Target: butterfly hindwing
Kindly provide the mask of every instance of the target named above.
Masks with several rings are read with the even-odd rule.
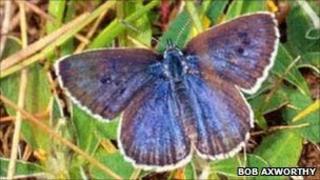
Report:
[[[203,76],[191,75],[186,76],[186,82],[190,96],[193,101],[192,105],[197,118],[195,118],[195,128],[197,136],[193,143],[199,155],[205,158],[216,159],[222,159],[233,155],[238,152],[248,139],[250,127],[253,126],[253,115],[249,106],[239,90],[232,84],[228,83],[211,73],[210,75],[207,74]]]
[[[277,22],[271,13],[256,13],[249,15],[245,15],[222,24],[213,27],[207,31],[200,34],[191,40],[186,46],[185,53],[194,58],[198,59],[202,66],[209,67],[221,77],[227,81],[230,81],[240,87],[247,93],[254,93],[259,87],[266,77],[269,70],[272,66],[276,53],[278,42],[279,33],[277,27]]]
[[[99,50],[82,53],[64,58],[56,63],[55,67],[60,83],[62,87],[72,99],[91,114],[102,119],[111,119],[124,109],[136,92],[148,82],[152,81],[153,77],[147,69],[159,59],[158,55],[149,50],[141,49],[106,49],[104,50]]]
[[[135,164],[145,169],[153,168],[157,171],[169,170],[186,164],[191,159],[191,152],[190,141],[184,131],[181,119],[179,116],[179,111],[176,107],[172,90],[169,81],[158,79],[156,83],[147,85],[132,101],[125,111],[122,120],[120,129],[118,142],[120,143],[120,148],[127,158]]]

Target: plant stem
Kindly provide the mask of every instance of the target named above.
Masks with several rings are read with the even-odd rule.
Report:
[[[22,121],[22,116],[21,112],[17,112],[16,115],[15,127],[13,136],[12,145],[9,164],[8,167],[7,178],[12,180],[15,173],[16,162],[19,145],[20,134]],[[21,32],[22,44],[23,48],[27,48],[27,28],[26,17],[25,6],[23,1],[18,1],[19,8],[20,12],[20,24]],[[27,85],[27,77],[28,73],[27,69],[22,69],[21,74],[20,82],[20,86],[18,100],[18,107],[22,109],[24,108],[24,102],[26,93]]]

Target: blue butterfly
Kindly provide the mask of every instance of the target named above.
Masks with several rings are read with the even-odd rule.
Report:
[[[253,113],[241,91],[248,93],[255,93],[265,79],[274,61],[279,40],[279,34],[276,21],[272,13],[261,12],[242,16],[211,28],[195,37],[181,50],[169,43],[163,55],[159,54],[148,49],[134,48],[114,48],[90,51],[60,59],[55,65],[59,81],[66,94],[77,104],[95,117],[107,121],[116,117],[122,112],[118,133],[118,145],[125,158],[137,167],[147,170],[163,171],[170,170],[183,166],[190,161],[194,152],[202,158],[215,160],[230,157],[239,152],[249,138],[249,131],[254,122]]]

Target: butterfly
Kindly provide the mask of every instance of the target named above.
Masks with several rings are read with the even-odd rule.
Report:
[[[118,130],[118,146],[127,161],[131,162],[137,167],[147,170],[166,171],[181,167],[189,162],[194,153],[202,158],[214,160],[228,158],[239,152],[249,138],[249,130],[253,127],[254,121],[253,111],[241,92],[252,94],[256,92],[266,78],[276,56],[279,39],[279,33],[277,27],[277,22],[273,14],[266,12],[259,12],[241,16],[219,25],[214,26],[191,39],[182,51],[169,42],[163,55],[148,49],[136,48],[110,48],[85,52],[63,58],[54,64],[59,82],[65,93],[78,105],[93,116],[104,121],[108,121],[121,114],[121,118]]]

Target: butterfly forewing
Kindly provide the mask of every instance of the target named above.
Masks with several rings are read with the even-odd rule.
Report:
[[[107,49],[101,50],[87,52],[65,58],[58,62],[55,67],[56,68],[60,83],[66,92],[71,96],[73,100],[90,113],[102,119],[111,119],[124,109],[136,92],[140,90],[146,83],[153,81],[153,77],[148,69],[153,64],[157,63],[158,55],[149,50],[139,49]]]
[[[266,77],[268,72],[272,65],[275,57],[277,48],[279,35],[275,18],[270,13],[257,13],[250,15],[246,15],[214,27],[205,32],[200,34],[191,40],[186,46],[185,53],[198,59],[199,62],[205,67],[209,67],[225,80],[230,81],[240,87],[246,92],[253,93],[258,89],[262,82]]]

